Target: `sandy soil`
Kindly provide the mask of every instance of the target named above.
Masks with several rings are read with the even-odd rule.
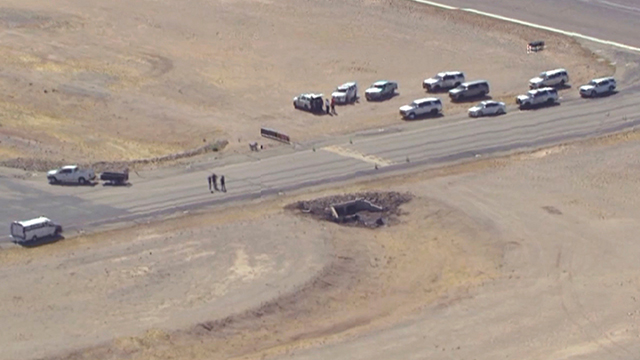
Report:
[[[639,311],[633,296],[640,288],[640,275],[635,266],[640,249],[637,245],[639,199],[635,194],[640,176],[637,162],[638,134],[611,137],[595,144],[553,148],[505,159],[491,160],[403,177],[403,185],[395,186],[397,178],[346,187],[342,191],[391,190],[410,191],[417,197],[401,208],[407,213],[398,225],[376,230],[343,227],[336,224],[304,221],[302,216],[285,213],[266,222],[251,221],[267,231],[280,221],[299,222],[306,234],[323,233],[331,246],[331,258],[314,278],[295,291],[256,308],[221,318],[201,315],[196,325],[169,332],[170,321],[141,335],[120,337],[100,346],[55,359],[229,359],[255,359],[286,354],[286,358],[319,359],[338,353],[358,358],[387,358],[391,356],[377,347],[387,333],[410,342],[406,348],[394,349],[393,356],[406,356],[402,351],[428,356],[443,356],[443,351],[454,351],[459,358],[475,357],[481,359],[527,354],[524,358],[568,358],[579,355],[588,360],[604,354],[633,352],[639,332],[634,315]],[[287,202],[337,193],[332,190],[269,203],[268,208]],[[411,343],[418,330],[420,341]],[[34,324],[23,323],[24,328],[34,328]],[[254,231],[247,221],[245,231]],[[93,298],[105,307],[108,302]]]
[[[0,332],[0,360],[37,358],[93,345],[123,336],[138,335],[149,329],[161,330],[187,327],[204,319],[221,317],[253,308],[281,294],[293,291],[322,269],[327,261],[327,243],[331,238],[331,232],[315,222],[286,215],[276,207],[254,206],[251,213],[238,209],[166,221],[162,223],[103,233],[95,236],[75,238],[36,248],[15,248],[0,252],[0,305],[0,313],[4,330]]]
[[[439,10],[402,1],[338,0],[308,1],[197,0],[183,1],[126,1],[68,0],[62,5],[42,0],[6,0],[0,12],[1,45],[0,58],[0,161],[20,156],[67,162],[146,158],[191,149],[221,138],[231,141],[228,151],[246,151],[246,142],[259,139],[259,126],[269,126],[290,134],[295,142],[398,122],[397,107],[424,95],[420,81],[438,71],[457,69],[465,71],[469,79],[488,78],[494,98],[511,100],[513,95],[526,90],[527,80],[541,71],[561,66],[568,68],[574,84],[613,72],[612,67],[571,40],[508,24],[500,24],[467,14],[444,14]],[[291,98],[302,92],[321,92],[327,95],[339,84],[355,79],[363,89],[378,79],[392,79],[400,83],[400,96],[379,104],[364,103],[338,108],[338,116],[316,116],[292,109]],[[526,55],[525,44],[532,39],[545,38],[549,49],[536,55]],[[453,105],[446,101],[444,114],[454,114],[469,108],[469,104]]]

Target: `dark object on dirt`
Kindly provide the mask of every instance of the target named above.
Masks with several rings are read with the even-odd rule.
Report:
[[[407,193],[389,192],[366,192],[362,193],[358,193],[327,197],[311,200],[302,201],[288,205],[284,208],[291,210],[299,210],[303,213],[308,214],[317,219],[327,220],[341,224],[371,228],[376,228],[381,226],[393,224],[402,213],[400,206],[412,199],[412,195]]]
[[[384,211],[382,207],[375,205],[368,201],[363,199],[354,200],[338,204],[334,204],[330,207],[333,217],[337,219],[343,217],[353,215],[361,211],[366,211],[379,212]]]
[[[127,183],[129,178],[128,168],[127,170],[126,170],[122,172],[105,172],[101,173],[100,178],[100,180],[108,182],[115,185],[123,185]]]
[[[545,48],[545,44],[544,41],[533,41],[529,43],[527,47],[527,52],[537,52],[542,50]]]

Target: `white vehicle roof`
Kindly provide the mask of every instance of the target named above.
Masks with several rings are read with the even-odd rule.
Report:
[[[414,104],[420,104],[425,102],[436,101],[440,101],[440,99],[436,97],[427,97],[429,98],[424,98],[418,99],[413,101]]]
[[[380,80],[382,81],[378,81],[372,84],[372,86],[379,86],[384,85],[390,82],[391,81],[384,80]]]
[[[499,104],[500,102],[493,100],[485,100],[487,101],[483,101],[478,104],[479,105],[485,105],[494,103],[498,103]]]
[[[535,94],[539,92],[546,91],[557,91],[553,88],[549,87],[547,87],[543,88],[530,90],[527,92],[530,94]]]
[[[601,78],[597,78],[590,80],[594,82],[599,82],[611,80],[616,80],[612,77],[603,77]]]
[[[443,77],[447,75],[460,75],[464,74],[460,71],[447,71],[445,72],[441,72],[436,74],[437,77]]]
[[[549,75],[554,74],[560,72],[565,72],[567,71],[563,68],[557,68],[559,69],[550,70],[542,72],[542,74],[546,74]]]
[[[299,95],[302,97],[308,97],[312,98],[317,97],[323,97],[323,94],[306,93]]]
[[[79,167],[76,165],[66,165],[68,166],[64,166],[60,169],[69,169],[73,170]]]
[[[348,82],[341,85],[336,89],[340,90],[345,90],[356,85],[356,82]]]
[[[43,223],[48,222],[51,220],[43,216],[29,220],[21,221],[16,221],[16,223],[17,223],[24,227],[28,227],[34,225]]]

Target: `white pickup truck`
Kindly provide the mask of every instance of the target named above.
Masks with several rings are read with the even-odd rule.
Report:
[[[58,169],[52,170],[47,173],[47,178],[49,182],[53,184],[58,183],[71,183],[86,184],[95,179],[96,178],[95,173],[92,169],[83,169],[75,165],[69,165]]]

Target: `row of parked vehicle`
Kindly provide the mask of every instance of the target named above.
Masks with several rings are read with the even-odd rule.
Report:
[[[529,80],[529,91],[525,94],[516,96],[515,102],[520,109],[525,109],[554,104],[560,100],[557,89],[566,87],[569,83],[569,75],[565,69],[560,68],[543,72]],[[439,72],[434,77],[426,79],[422,82],[422,87],[429,93],[448,91],[448,96],[455,102],[471,99],[486,97],[490,91],[489,83],[485,80],[466,81],[465,74],[460,71]],[[441,114],[443,108],[441,99],[437,97],[426,97],[414,101],[407,105],[400,107],[399,112],[404,119],[413,119],[420,116]],[[594,97],[613,92],[616,88],[616,80],[611,77],[595,78],[587,84],[580,87],[579,92],[582,97]],[[365,97],[367,101],[380,101],[393,97],[398,89],[398,83],[393,81],[382,80],[374,83],[365,90]],[[472,107],[468,111],[469,116],[474,117],[505,114],[507,110],[506,103],[492,100],[485,100]],[[302,94],[293,98],[294,108],[315,112],[323,112],[323,94]],[[356,82],[349,82],[339,86],[330,96],[335,104],[347,104],[355,102],[358,98],[358,87]]]

